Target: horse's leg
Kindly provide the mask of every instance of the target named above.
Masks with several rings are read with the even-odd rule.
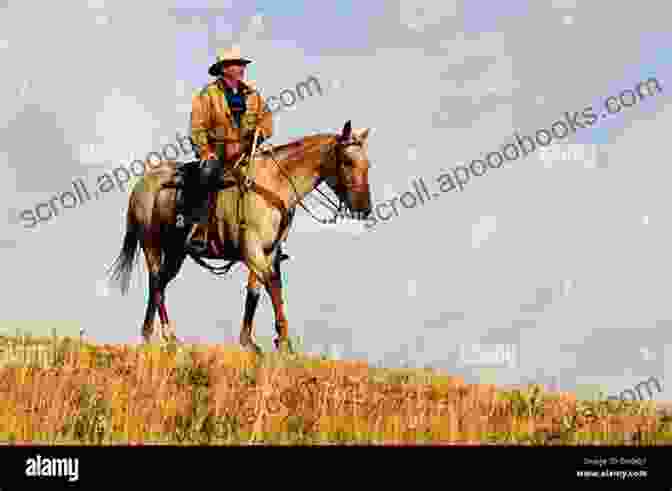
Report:
[[[174,331],[170,328],[166,305],[165,292],[167,286],[176,276],[181,268],[186,256],[182,248],[166,251],[164,261],[160,269],[157,301],[158,305],[162,328],[162,337],[165,342],[173,341],[179,342]]]
[[[274,266],[269,257],[264,254],[263,249],[256,233],[249,229],[247,229],[244,235],[244,244],[243,248],[245,260],[248,267],[262,282],[271,299],[275,314],[275,325],[278,336],[275,341],[276,348],[281,352],[294,351],[288,337],[288,323],[284,311],[281,286],[281,279],[278,271]]]
[[[260,296],[260,286],[256,275],[250,270],[248,277],[247,291],[246,296],[243,323],[240,335],[240,343],[244,348],[253,350],[258,354],[262,353],[260,348],[253,340],[253,320],[258,304]]]
[[[278,337],[275,341],[276,346],[279,350],[285,346],[290,352],[294,351],[288,335],[288,323],[284,311],[283,287],[282,280],[281,263],[283,260],[281,249],[279,246],[276,252],[272,253],[273,259],[273,280],[268,290],[273,302],[276,315],[276,329]]]
[[[154,326],[153,323],[157,310],[157,306],[153,299],[153,283],[153,277],[151,273],[147,276],[149,276],[149,291],[145,317],[142,329],[142,335],[145,343],[150,343],[153,335]]]
[[[147,266],[149,281],[148,303],[144,322],[142,332],[145,343],[150,343],[153,333],[154,327],[153,323],[157,308],[160,308],[161,302],[160,278],[161,258],[161,250],[158,243],[158,238],[155,233],[146,233],[142,244]]]

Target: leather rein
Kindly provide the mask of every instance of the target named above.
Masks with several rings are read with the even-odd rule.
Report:
[[[299,194],[293,181],[289,175],[284,170],[275,157],[272,146],[269,150],[273,161],[283,175],[291,185],[297,198],[297,204],[301,206],[306,211],[319,223],[323,224],[323,225],[335,223],[335,218],[342,211],[344,204],[343,199],[339,197],[339,204],[335,203],[317,187],[314,190],[318,191],[334,208],[335,212],[334,218],[330,219],[322,219],[317,217],[307,208],[303,202],[303,198],[300,198]],[[337,147],[347,147],[352,145],[361,146],[361,144],[357,142],[349,142],[344,144],[337,141],[334,146],[330,151],[336,153]],[[342,159],[337,159],[337,164],[340,168],[343,164]],[[321,201],[319,202],[327,208],[330,208]],[[254,148],[251,157],[253,159]],[[256,134],[255,136],[255,143],[256,141]]]

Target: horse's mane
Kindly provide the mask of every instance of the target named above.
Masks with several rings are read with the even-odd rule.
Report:
[[[277,157],[286,158],[307,146],[311,147],[315,144],[322,143],[324,139],[336,137],[337,135],[329,133],[321,133],[300,138],[281,145],[273,145],[273,151]]]
[[[315,151],[320,151],[323,144],[328,140],[334,139],[339,135],[328,133],[323,133],[319,134],[311,135],[284,144],[273,147],[273,154],[277,160],[282,160],[291,165],[301,160],[304,155],[309,154]]]

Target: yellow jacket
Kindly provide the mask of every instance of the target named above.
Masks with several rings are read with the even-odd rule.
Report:
[[[264,99],[254,87],[251,82],[241,82],[242,94],[245,98],[247,109],[242,118],[241,128],[237,128],[232,114],[228,105],[222,81],[218,79],[208,84],[197,94],[192,97],[191,128],[191,137],[194,144],[198,146],[201,159],[213,154],[223,159],[223,142],[239,142],[253,132],[258,127],[263,138],[268,140],[273,134],[272,112],[267,107]]]

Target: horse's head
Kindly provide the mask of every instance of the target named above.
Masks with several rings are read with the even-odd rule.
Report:
[[[345,205],[354,217],[365,219],[370,215],[372,209],[369,185],[368,181],[369,161],[367,154],[367,139],[369,135],[369,129],[352,130],[351,122],[347,121],[333,148],[334,156],[329,165],[324,176],[326,183]]]

